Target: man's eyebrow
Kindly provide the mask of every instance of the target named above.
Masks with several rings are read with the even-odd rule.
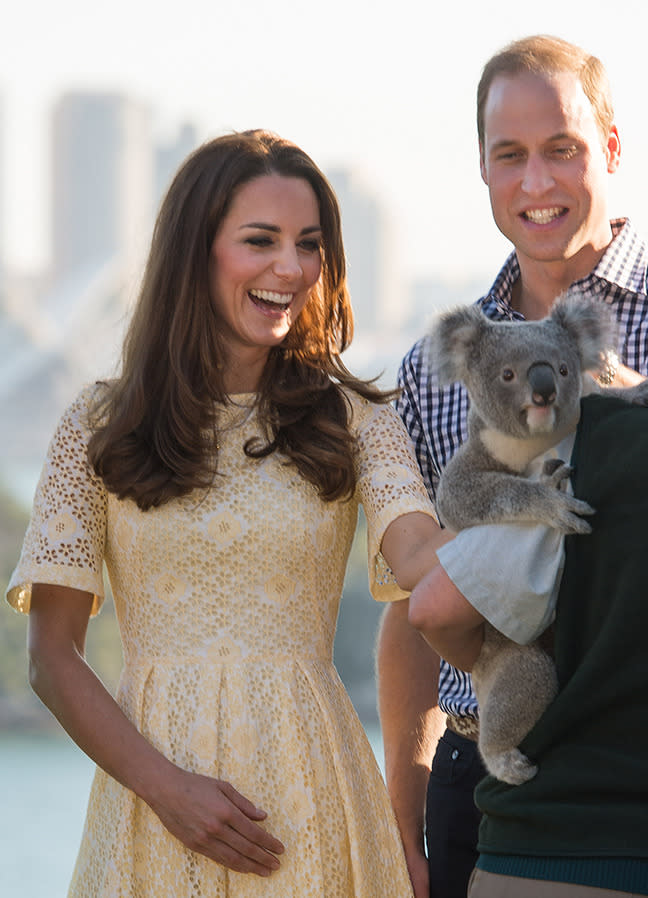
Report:
[[[279,226],[261,222],[250,222],[241,225],[239,229],[252,228],[269,231],[273,233],[280,233],[281,229]],[[308,234],[316,232],[321,232],[322,229],[320,225],[314,225],[302,229],[299,234]]]
[[[512,138],[505,138],[495,142],[491,145],[490,149],[495,151],[525,144],[523,140]],[[546,143],[563,140],[577,141],[576,135],[566,131],[562,131],[551,135],[543,141]]]
[[[502,139],[495,142],[489,147],[490,151],[495,151],[514,146],[520,145],[521,141],[513,139]]]

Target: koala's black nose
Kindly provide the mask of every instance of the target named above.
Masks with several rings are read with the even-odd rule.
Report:
[[[536,363],[528,369],[528,379],[532,392],[532,401],[537,406],[546,406],[552,404],[556,398],[556,386],[553,369],[549,364],[543,363]]]

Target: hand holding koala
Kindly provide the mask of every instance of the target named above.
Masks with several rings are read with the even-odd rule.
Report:
[[[567,463],[554,461],[539,481],[527,478],[529,464],[577,429],[581,396],[598,388],[587,372],[601,368],[605,350],[615,343],[606,307],[581,296],[569,296],[558,299],[547,319],[530,322],[493,322],[476,307],[462,307],[442,317],[432,335],[431,351],[441,382],[463,381],[471,398],[467,440],[443,470],[437,494],[437,508],[442,522],[455,531],[480,523],[517,522],[541,523],[568,533],[587,533],[592,529],[587,519],[595,510],[562,489],[571,471]],[[556,694],[558,686],[553,662],[537,643],[519,646],[486,624],[484,645],[471,673],[480,710],[479,748],[489,772],[508,783],[517,784],[533,777],[538,769],[517,748]],[[648,404],[648,381],[632,389],[607,391],[640,404]]]

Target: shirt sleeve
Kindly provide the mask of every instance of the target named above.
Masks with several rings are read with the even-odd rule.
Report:
[[[441,547],[437,553],[440,564],[465,598],[499,631],[518,644],[527,644],[537,638],[553,621],[565,559],[564,534],[555,528],[539,524],[504,523],[476,526],[462,531],[450,542]],[[546,459],[570,459],[575,439],[572,432],[556,446],[534,460],[527,473],[531,478],[539,478]],[[565,488],[572,493],[569,481]]]
[[[20,559],[10,579],[6,597],[10,605],[19,612],[30,613],[32,583],[66,586],[88,592],[94,595],[92,614],[97,614],[104,597],[103,562],[106,533],[107,493],[102,481],[98,478],[87,459],[87,448],[90,432],[87,420],[88,405],[95,388],[86,389],[63,415],[50,444],[35,495],[30,522],[24,540]]]
[[[400,392],[395,402],[395,408],[402,420],[413,444],[416,459],[429,495],[434,499],[435,495],[435,485],[438,480],[438,473],[435,468],[428,448],[419,400],[420,396],[420,384],[424,380],[422,370],[423,345],[420,341],[414,346],[403,360],[398,373],[398,385]]]
[[[410,439],[400,418],[392,406],[375,404],[359,399],[354,401],[355,431],[358,445],[357,466],[359,499],[363,506],[367,522],[369,587],[373,596],[377,601],[390,601],[405,598],[410,594],[399,588],[393,575],[380,552],[380,548],[385,531],[391,522],[402,515],[414,512],[422,512],[436,519],[433,507],[421,477]]]
[[[564,564],[564,535],[557,530],[543,525],[508,524],[475,526],[462,531],[451,541],[437,550],[439,562],[455,585],[476,610],[498,630],[516,643],[527,644],[537,638],[552,622]]]

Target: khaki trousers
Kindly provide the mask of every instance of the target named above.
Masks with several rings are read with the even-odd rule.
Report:
[[[523,878],[514,876],[506,876],[475,869],[470,879],[467,898],[642,898],[639,894],[566,883]]]

